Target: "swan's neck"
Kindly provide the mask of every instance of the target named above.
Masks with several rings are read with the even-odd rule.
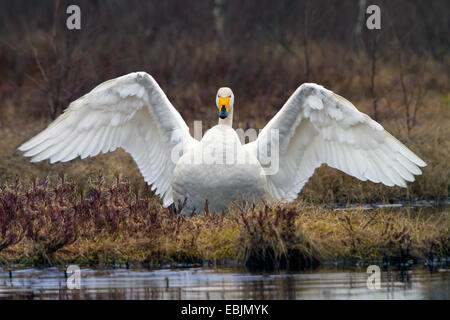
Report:
[[[230,111],[227,118],[223,119],[219,118],[219,120],[218,124],[220,125],[224,125],[232,127],[233,117],[233,109],[231,108],[230,107]]]

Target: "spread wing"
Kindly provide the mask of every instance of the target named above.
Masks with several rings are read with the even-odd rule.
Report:
[[[130,154],[137,164],[145,180],[162,199],[165,207],[173,203],[171,182],[175,164],[171,159],[175,145],[179,150],[180,155],[187,151],[196,141],[190,136],[188,127],[154,79],[145,72],[137,72],[104,82],[82,97],[75,101],[52,123],[43,131],[20,147],[19,150],[26,151],[25,156],[32,157],[31,161],[36,162],[47,159],[52,163],[69,161],[79,156],[83,159],[115,150],[120,147]]]
[[[267,153],[273,157],[279,149],[279,169],[273,174],[267,175],[268,187],[274,199],[291,201],[295,199],[316,168],[325,163],[363,181],[369,180],[376,183],[382,183],[389,186],[396,186],[406,187],[406,181],[414,182],[414,175],[421,175],[420,167],[427,165],[422,160],[389,133],[378,123],[365,114],[358,111],[350,102],[319,85],[313,84],[304,84],[299,87],[282,108],[261,132],[257,140],[245,146],[251,152],[255,155],[260,162],[267,163]],[[278,131],[279,137],[278,141],[270,138],[271,133]]]

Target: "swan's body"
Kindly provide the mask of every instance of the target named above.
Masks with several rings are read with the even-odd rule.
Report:
[[[223,125],[217,125],[206,132],[200,143],[180,158],[174,170],[172,186],[175,203],[183,203],[186,198],[185,211],[191,212],[195,209],[199,210],[205,208],[205,199],[208,199],[208,208],[215,212],[227,209],[230,202],[238,200],[257,201],[262,199],[271,200],[267,188],[266,177],[261,166],[257,160],[237,162],[237,158],[247,159],[253,156],[242,146],[236,131],[229,126]],[[195,161],[195,155],[203,154],[204,158],[197,165]],[[207,156],[215,160],[218,153],[222,161],[212,161],[208,163]]]
[[[406,181],[414,181],[414,175],[422,174],[418,166],[426,166],[423,161],[368,116],[360,112],[347,100],[316,84],[304,84],[297,89],[282,108],[261,132],[257,140],[243,146],[232,127],[234,96],[229,88],[220,88],[215,101],[219,110],[219,124],[208,131],[200,142],[190,136],[188,127],[154,79],[144,72],[137,72],[108,81],[98,86],[86,95],[75,101],[46,129],[19,148],[35,162],[47,159],[52,163],[69,161],[79,156],[83,158],[114,150],[121,147],[133,156],[145,180],[162,199],[164,206],[186,201],[185,212],[203,210],[207,199],[210,211],[224,210],[232,200],[278,200],[291,201],[295,199],[316,168],[325,163],[361,180],[406,187]]]

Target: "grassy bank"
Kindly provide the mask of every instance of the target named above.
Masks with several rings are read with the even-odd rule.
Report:
[[[336,211],[298,201],[288,205],[250,206],[244,203],[234,205],[228,213],[213,215],[207,211],[195,213],[190,218],[177,215],[175,208],[164,209],[146,187],[132,186],[127,180],[116,177],[106,181],[100,173],[97,178],[86,185],[75,184],[70,179],[62,177],[58,183],[50,183],[45,179],[26,185],[17,180],[12,185],[0,187],[0,264],[19,263],[29,265],[47,265],[73,263],[84,265],[141,264],[152,266],[181,263],[238,263],[257,268],[297,268],[310,267],[328,260],[383,260],[395,263],[424,258],[437,258],[450,256],[450,217],[444,209],[429,213],[422,210],[398,209],[381,209],[369,211]]]

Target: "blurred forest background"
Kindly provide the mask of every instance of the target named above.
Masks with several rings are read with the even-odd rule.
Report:
[[[235,128],[263,128],[300,84],[307,82],[319,83],[352,101],[359,109],[375,119],[427,162],[424,174],[406,189],[392,188],[355,179],[325,166],[319,169],[300,194],[300,198],[318,202],[383,201],[413,199],[431,199],[440,200],[448,198],[450,175],[450,158],[449,23],[450,1],[401,0],[393,1],[337,0],[294,1],[252,0],[165,1],[109,0],[70,1],[2,0],[0,6],[0,184],[9,183],[18,175],[23,183],[30,183],[33,177],[57,179],[59,174],[65,173],[81,184],[101,168],[107,178],[117,173],[128,176],[135,185],[144,185],[143,180],[130,156],[121,151],[88,159],[53,165],[46,162],[31,165],[16,148],[43,129],[73,101],[103,81],[135,71],[146,71],[154,77],[191,128],[194,120],[203,120],[204,131],[216,123],[215,93],[220,86],[231,86],[236,96]],[[365,9],[372,3],[381,7],[381,30],[367,30]],[[66,29],[66,7],[71,4],[80,5],[82,30]]]

